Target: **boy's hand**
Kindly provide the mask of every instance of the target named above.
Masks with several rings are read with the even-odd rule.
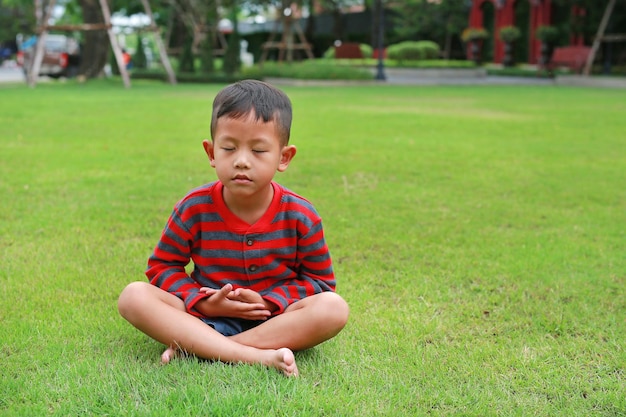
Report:
[[[265,301],[262,296],[258,293],[252,290],[244,288],[239,288],[229,293],[228,298],[232,300],[239,301],[247,303],[261,303],[265,305],[266,309],[273,312],[279,308],[272,303]]]
[[[196,308],[204,315],[208,317],[228,317],[239,318],[249,320],[265,320],[271,315],[262,298],[258,293],[250,290],[245,290],[247,295],[243,297],[235,294],[240,290],[234,291],[231,284],[227,284],[219,290],[203,287],[199,291],[210,296],[196,304]],[[257,295],[259,298],[247,293],[248,291]]]

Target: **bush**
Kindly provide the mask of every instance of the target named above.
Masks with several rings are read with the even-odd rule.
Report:
[[[543,25],[536,28],[535,37],[541,41],[545,43],[553,43],[557,41],[559,37],[559,31],[556,27],[547,25]]]
[[[499,34],[500,40],[506,43],[510,43],[514,42],[521,37],[521,33],[520,29],[514,26],[505,26],[500,29]]]
[[[387,54],[388,58],[400,61],[411,60],[419,60],[438,59],[440,52],[440,48],[435,42],[429,41],[405,41],[397,44],[391,45],[387,48]]]
[[[257,65],[252,67],[243,69],[242,74],[247,77],[262,79],[266,77],[304,79],[327,80],[373,80],[373,74],[365,69],[343,65],[337,65],[334,61],[330,62],[326,60],[308,60],[308,61],[288,63],[265,62],[262,67]]]
[[[133,66],[136,68],[143,69],[147,68],[147,58],[145,52],[142,35],[138,34],[137,37],[137,44],[136,51],[132,58]]]
[[[469,27],[462,31],[461,40],[465,43],[472,42],[478,40],[482,40],[486,39],[490,36],[488,32],[485,28],[479,27]]]
[[[417,44],[418,48],[422,50],[423,54],[423,59],[427,60],[438,59],[440,55],[441,51],[439,46],[436,42],[430,41],[418,41]]]
[[[373,56],[373,49],[370,45],[362,43],[360,44],[360,48],[364,58],[372,58]]]

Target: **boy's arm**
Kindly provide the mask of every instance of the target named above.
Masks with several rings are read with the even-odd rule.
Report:
[[[321,221],[317,221],[311,228],[306,235],[300,238],[297,243],[298,277],[290,280],[282,280],[261,292],[262,298],[278,307],[272,311],[273,316],[282,313],[290,305],[306,297],[328,291],[335,291],[336,283],[329,251],[325,241]]]
[[[185,303],[186,309],[190,314],[200,317],[204,316],[193,307],[200,301],[209,295],[200,292],[201,285],[189,276],[185,270],[185,266],[191,261],[191,234],[181,219],[180,214],[175,209],[170,217],[159,241],[153,253],[149,259],[146,274],[151,284],[177,296]]]

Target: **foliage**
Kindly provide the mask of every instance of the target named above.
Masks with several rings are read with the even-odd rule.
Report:
[[[536,28],[535,37],[541,41],[545,43],[552,43],[556,42],[559,37],[559,33],[558,29],[554,26],[546,25],[542,25]]]
[[[435,2],[420,0],[405,0],[407,1],[388,2],[387,6],[393,13],[395,37],[402,40],[422,39],[426,38],[435,40],[438,44],[443,45],[449,35],[458,35],[467,23],[469,8],[466,1],[447,1]]]
[[[469,27],[464,29],[461,35],[462,41],[466,43],[478,40],[483,40],[489,38],[489,33],[485,28],[481,27]]]
[[[0,48],[3,42],[8,41],[15,41],[17,35],[21,33],[27,36],[34,33],[35,20],[32,1],[2,0],[0,3]]]
[[[438,44],[432,41],[423,40],[421,41],[417,41],[416,45],[418,49],[422,50],[423,59],[428,60],[440,58],[441,50]]]
[[[192,48],[193,39],[190,33],[187,33],[183,43],[183,47],[179,62],[179,66],[178,71],[182,73],[195,73],[195,60]]]
[[[241,68],[240,53],[240,41],[241,39],[239,34],[237,22],[238,22],[236,0],[233,0],[233,5],[231,13],[231,19],[233,23],[233,30],[228,39],[228,44],[224,59],[224,70],[228,75],[232,75],[238,72]]]
[[[462,60],[449,60],[441,59],[406,61],[407,60],[399,61],[394,59],[390,59],[387,57],[384,61],[385,67],[396,68],[439,68],[443,69],[448,68],[475,68],[475,63],[464,59]],[[379,60],[372,58],[362,59],[364,60],[344,59],[333,59],[332,64],[336,66],[350,66],[359,68],[368,67],[373,68],[377,66]]]
[[[261,66],[256,66],[249,68],[244,68],[242,72],[245,77],[264,78],[270,77],[299,79],[322,80],[369,80],[373,79],[373,75],[366,69],[345,65],[337,65],[334,60],[330,61],[322,59],[320,60],[309,60],[301,62],[287,63],[266,62]]]
[[[200,51],[201,63],[200,67],[203,74],[212,74],[215,70],[215,61],[214,56],[216,27],[214,26],[217,21],[218,16],[216,4],[207,4],[206,19],[208,25],[204,25],[207,29],[203,40],[200,46]]]
[[[136,40],[136,49],[134,54],[132,58],[133,67],[139,69],[144,69],[148,67],[147,57],[145,51],[144,37],[139,33],[137,33]]]
[[[362,43],[359,45],[364,58],[372,58],[373,54],[373,48],[371,45]]]
[[[240,80],[242,76],[228,75],[222,72],[203,73],[203,72],[192,73],[186,72],[180,72],[176,74],[176,79],[178,83],[184,83],[207,84],[216,83],[220,84],[231,83]],[[168,74],[163,70],[154,69],[152,70],[133,70],[131,75],[134,80],[160,80],[166,82],[168,81]],[[249,76],[246,78],[253,78],[255,77]]]
[[[405,41],[397,44],[391,45],[387,48],[387,55],[389,59],[392,59],[402,61],[435,59],[439,57],[440,53],[440,48],[435,42],[429,41]]]
[[[120,292],[130,281],[143,280],[146,261],[175,202],[188,191],[215,178],[200,144],[209,134],[211,100],[221,86],[177,85],[136,81],[129,92],[117,81],[95,80],[87,84],[46,82],[32,89],[22,85],[0,85],[0,201],[2,217],[0,224],[0,349],[2,353],[0,412],[3,416],[430,416],[623,416],[626,412],[626,290],[626,215],[626,149],[623,138],[626,127],[624,91],[606,89],[487,86],[439,87],[406,86],[284,87],[295,107],[292,141],[298,148],[297,157],[277,181],[310,199],[324,218],[325,234],[335,262],[338,290],[352,308],[349,324],[335,339],[296,355],[302,377],[290,381],[274,371],[255,366],[223,364],[184,358],[160,367],[161,346],[120,318],[115,303]]]
[[[506,43],[513,43],[521,37],[521,32],[519,28],[515,26],[505,26],[499,29],[499,36],[500,40]]]

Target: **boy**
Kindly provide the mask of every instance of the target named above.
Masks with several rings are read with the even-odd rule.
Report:
[[[288,144],[292,115],[290,100],[283,92],[263,82],[246,80],[226,87],[214,98],[211,125],[211,141],[204,140],[203,145],[211,166],[215,168],[218,180],[192,191],[177,204],[148,263],[146,274],[150,282],[135,282],[128,285],[119,296],[118,307],[121,315],[142,332],[168,346],[160,358],[166,364],[180,350],[203,358],[232,363],[257,363],[276,368],[287,376],[298,376],[298,371],[293,351],[310,348],[338,334],[347,322],[349,310],[345,301],[335,293],[335,279],[319,216],[308,201],[272,181],[276,171],[284,172],[297,152],[295,146]],[[194,271],[188,275],[184,268],[192,260]]]

